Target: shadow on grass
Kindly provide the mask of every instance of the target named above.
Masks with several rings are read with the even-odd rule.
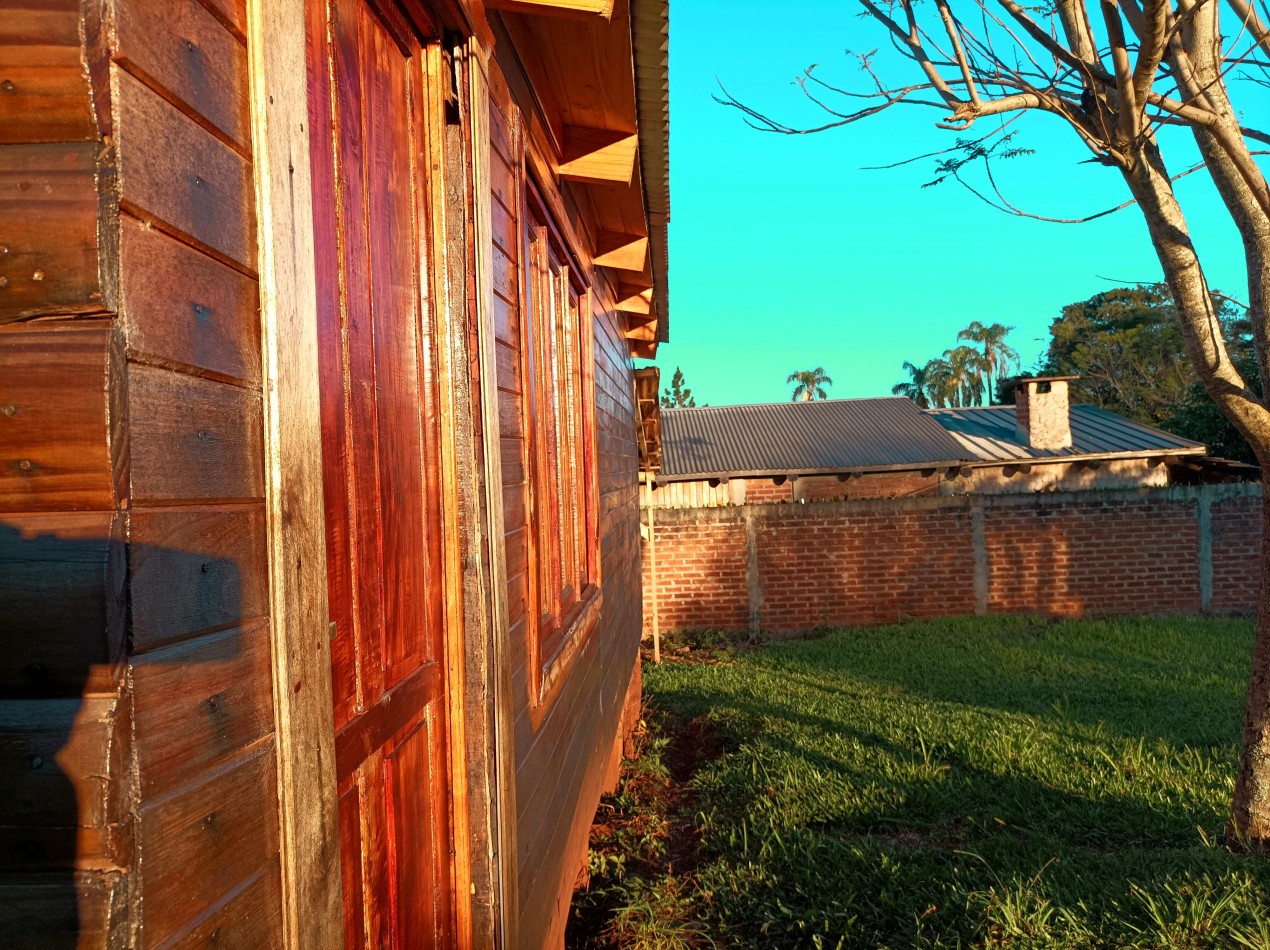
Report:
[[[1071,622],[1005,616],[938,621],[842,631],[820,639],[777,643],[753,657],[758,666],[784,671],[807,688],[832,692],[857,684],[874,684],[900,691],[908,697],[1027,715],[1061,718],[1090,727],[1102,725],[1118,734],[1191,746],[1225,745],[1236,742],[1241,730],[1242,703],[1249,676],[1253,634],[1252,624],[1241,620],[1201,621],[1186,617]]]
[[[1264,927],[1270,864],[1230,854],[1217,844],[1227,813],[1242,699],[1239,665],[1252,636],[1243,625],[1209,625],[1188,645],[1176,624],[1162,626],[1158,643],[1139,643],[1151,624],[1028,629],[911,636],[913,625],[782,644],[738,657],[732,666],[665,668],[646,674],[646,687],[657,705],[685,721],[707,715],[718,725],[726,754],[694,775],[707,858],[700,869],[701,909],[723,946],[936,946],[1191,947],[1260,945],[1235,940]]]

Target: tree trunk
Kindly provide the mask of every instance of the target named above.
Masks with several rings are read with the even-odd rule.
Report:
[[[1230,360],[1204,275],[1156,145],[1150,140],[1140,152],[1135,167],[1125,170],[1125,178],[1143,213],[1180,318],[1189,357],[1211,397],[1246,438],[1261,464],[1263,474],[1263,538],[1270,539],[1270,412],[1254,397]],[[1243,746],[1237,774],[1229,841],[1232,846],[1258,851],[1270,851],[1270,561],[1262,555],[1257,628],[1245,714]]]
[[[1252,669],[1246,700],[1243,746],[1236,779],[1229,843],[1238,848],[1262,852],[1270,850],[1270,560],[1262,556],[1257,626],[1252,659]],[[1263,480],[1262,520],[1264,538],[1270,538],[1270,484]]]

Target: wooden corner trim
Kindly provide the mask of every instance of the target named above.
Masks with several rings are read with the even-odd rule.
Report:
[[[310,170],[304,0],[247,0],[247,24],[261,305],[268,561],[280,828],[283,933],[287,948],[339,946],[343,939],[343,922],[326,577],[317,338]]]

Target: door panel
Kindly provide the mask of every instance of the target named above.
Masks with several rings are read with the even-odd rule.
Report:
[[[331,618],[336,623],[332,665],[347,945],[351,946],[419,948],[447,945],[453,928],[453,883],[444,658],[438,394],[427,286],[426,85],[425,44],[392,5],[368,0],[311,0],[308,13],[310,94],[323,444]]]

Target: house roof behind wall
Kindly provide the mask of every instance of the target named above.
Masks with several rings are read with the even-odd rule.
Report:
[[[663,410],[662,416],[663,464],[659,481],[751,475],[804,474],[850,470],[866,467],[877,469],[911,469],[917,466],[958,464],[972,458],[958,441],[905,397],[886,397]]]
[[[928,414],[948,431],[973,458],[985,461],[1004,461],[1069,457],[1101,457],[1156,454],[1205,454],[1205,446],[1090,405],[1072,404],[1069,411],[1073,446],[1062,449],[1039,449],[1030,447],[1017,435],[1015,407],[1011,405],[927,410]]]
[[[902,397],[776,403],[662,410],[662,482],[737,477],[931,470],[1002,465],[1009,463],[1206,455],[1205,446],[1086,404],[1071,405],[1072,447],[1063,449],[1034,449],[1017,435],[1014,406],[924,410]]]

